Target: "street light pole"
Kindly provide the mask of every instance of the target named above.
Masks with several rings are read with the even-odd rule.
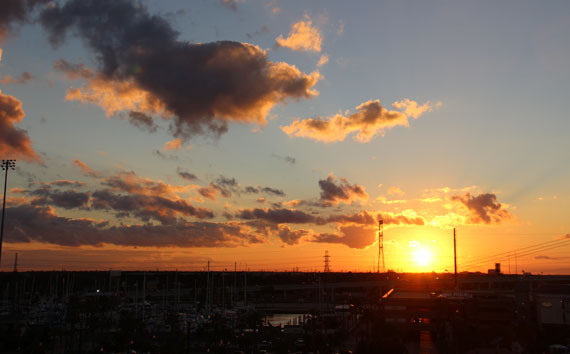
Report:
[[[2,160],[2,165],[1,163],[2,170],[5,170],[5,179],[3,199],[2,218],[0,226],[0,267],[1,265],[2,246],[3,238],[3,234],[5,215],[6,196],[7,192],[7,184],[8,170],[10,169],[15,170],[16,160],[14,159],[10,159],[6,160]]]

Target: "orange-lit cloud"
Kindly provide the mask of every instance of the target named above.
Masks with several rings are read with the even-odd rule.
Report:
[[[310,51],[321,52],[322,37],[318,28],[313,27],[310,17],[306,15],[304,20],[302,20],[293,24],[287,38],[285,38],[281,35],[275,39],[278,46],[285,47],[297,51]]]
[[[74,80],[83,79],[86,83],[80,88],[69,88],[66,93],[66,100],[97,104],[106,112],[108,118],[123,110],[134,112],[150,114],[161,114],[165,116],[169,115],[163,103],[156,97],[146,90],[140,88],[133,79],[121,80],[105,77],[97,73],[81,64],[73,64],[61,59],[54,63],[54,69],[63,73],[69,78]]]
[[[122,172],[112,176],[104,178],[101,183],[105,186],[110,188],[115,191],[126,192],[133,194],[140,194],[152,196],[163,196],[175,200],[180,199],[179,194],[188,192],[196,187],[190,185],[186,186],[172,185],[159,180],[155,180],[141,177],[132,172]]]
[[[433,105],[428,101],[422,104],[418,104],[418,102],[406,98],[402,100],[393,103],[393,107],[402,111],[406,116],[411,117],[415,119],[424,113],[432,111],[435,107],[439,107],[443,104],[439,101]]]
[[[487,193],[480,194],[476,196],[468,192],[461,196],[452,196],[450,200],[458,202],[468,211],[468,223],[479,224],[500,224],[505,221],[511,219],[511,214],[506,210],[505,206],[498,202],[495,194]]]
[[[320,199],[323,205],[328,206],[338,204],[342,202],[349,204],[355,201],[360,200],[366,201],[368,197],[364,187],[356,184],[352,185],[344,178],[337,178],[331,173],[327,178],[318,182],[321,190]]]
[[[182,146],[182,140],[178,138],[176,138],[171,141],[166,142],[163,148],[164,151],[180,150]]]
[[[198,193],[205,198],[212,200],[215,200],[219,192],[220,192],[220,188],[213,183],[210,183],[210,185],[206,187],[203,187],[198,190]],[[225,195],[228,196],[230,195]]]
[[[32,147],[32,142],[25,130],[14,127],[25,118],[25,114],[22,108],[22,104],[19,100],[12,96],[6,95],[0,91],[0,155],[4,158],[21,158],[27,161],[40,162],[41,160]]]
[[[329,142],[344,141],[349,134],[356,133],[354,139],[360,142],[369,142],[372,138],[378,134],[382,134],[386,129],[390,129],[396,126],[409,126],[407,111],[414,118],[418,118],[420,114],[429,110],[414,108],[413,104],[418,104],[413,101],[410,101],[404,104],[400,102],[394,103],[404,110],[404,112],[391,110],[388,110],[381,105],[379,100],[364,102],[356,108],[357,112],[347,116],[342,114],[338,114],[332,117],[325,118],[321,117],[294,120],[291,125],[280,127],[284,132],[291,137],[303,137],[312,139],[323,142]],[[427,102],[419,107],[431,107],[431,103]]]
[[[73,161],[73,165],[79,168],[84,176],[91,177],[98,177],[99,173],[91,168],[84,162],[74,157]]]

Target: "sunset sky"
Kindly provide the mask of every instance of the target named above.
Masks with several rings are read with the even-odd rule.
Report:
[[[457,229],[459,270],[485,271],[501,261],[504,272],[570,273],[570,1],[428,1],[142,0],[1,0],[0,11],[0,159],[17,158],[17,169],[9,173],[1,270],[10,271],[17,251],[20,269],[120,269],[203,270],[209,260],[213,270],[229,269],[322,271],[324,252],[329,250],[332,271],[377,271],[377,220],[383,219],[386,269],[407,272],[453,271],[453,227]]]

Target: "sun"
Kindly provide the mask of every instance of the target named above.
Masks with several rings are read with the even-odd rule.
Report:
[[[431,255],[429,251],[425,249],[421,248],[423,249],[419,249],[413,253],[414,260],[418,265],[422,266],[426,266],[430,264],[431,260]]]

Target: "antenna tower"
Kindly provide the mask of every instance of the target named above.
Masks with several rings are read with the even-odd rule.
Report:
[[[17,271],[18,259],[18,254],[16,251],[15,256],[14,265],[13,272],[16,273],[17,273],[18,269]]]
[[[326,273],[330,272],[330,256],[328,250],[325,251],[324,260],[324,272]]]
[[[385,273],[385,262],[384,258],[383,241],[383,221],[382,219],[378,221],[378,241],[379,249],[377,265],[377,272],[380,273],[380,258],[382,261],[382,273]]]

